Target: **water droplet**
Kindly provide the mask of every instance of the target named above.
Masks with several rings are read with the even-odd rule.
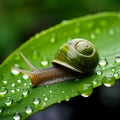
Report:
[[[55,34],[53,34],[50,40],[51,43],[55,43],[56,39],[56,38]]]
[[[116,56],[115,61],[116,63],[120,63],[120,56]]]
[[[29,78],[29,76],[25,74],[23,75],[23,79],[25,79],[25,80]]]
[[[80,92],[83,97],[87,97],[91,95],[93,91],[93,88],[91,84],[84,84],[82,87],[78,88],[79,94]]]
[[[103,84],[107,87],[110,87],[115,84],[115,78],[113,76],[109,77],[111,76],[106,77],[108,76],[104,76],[102,80]]]
[[[46,67],[49,63],[47,59],[45,58],[43,58],[42,62],[41,60],[41,65],[44,67]]]
[[[114,35],[114,32],[111,28],[108,32],[109,35]]]
[[[12,91],[10,92],[14,94],[16,90],[13,88],[9,91]]]
[[[62,91],[63,95],[65,92],[66,91]]]
[[[22,89],[19,88],[17,88],[16,91],[18,92]]]
[[[58,100],[57,103],[61,103],[61,100]]]
[[[3,80],[3,84],[7,85],[6,84],[9,82],[7,80]]]
[[[65,98],[66,101],[69,101],[70,99],[70,97],[66,95]]]
[[[21,102],[23,97],[22,96],[21,94],[17,99],[17,103]]]
[[[33,102],[35,104],[33,105],[38,105],[40,101],[38,97],[36,97]]]
[[[35,35],[36,39],[40,38],[39,37],[39,34],[38,33]]]
[[[43,94],[44,97],[47,95]]]
[[[21,81],[19,78],[17,81],[20,85]]]
[[[0,90],[0,96],[5,96],[3,95],[7,94],[8,90],[4,87],[1,87]]]
[[[23,89],[22,93],[23,97],[27,97],[28,93],[29,93],[28,89]]]
[[[72,93],[75,93],[75,91],[76,90],[72,89]]]
[[[98,28],[96,28],[95,31],[96,34],[100,34],[101,30]]]
[[[53,91],[51,90],[49,90],[50,96],[51,97],[53,97],[53,93],[52,95]]]
[[[26,88],[30,88],[32,84],[31,82],[26,82],[28,83],[24,83],[24,85]]]
[[[97,38],[96,37],[96,35],[92,33],[91,35],[90,33],[90,38],[93,39]]]
[[[17,61],[21,59],[20,55],[18,54],[16,54],[15,59]]]
[[[6,103],[5,101],[6,106],[10,106],[12,104],[13,100],[9,97],[7,97]]]
[[[54,91],[50,90],[49,89],[49,93],[52,93]]]
[[[20,120],[21,118],[20,114],[19,114],[17,111],[13,117],[14,120]]]
[[[2,105],[0,105],[0,115],[2,113],[3,109]]]
[[[93,22],[89,22],[87,25],[87,26],[90,30],[94,25],[94,23]]]
[[[98,70],[96,71],[97,75],[102,75],[102,71],[100,70]]]
[[[68,24],[68,20],[64,20],[63,19],[62,24]]]
[[[20,72],[14,69],[11,69],[11,73],[14,75],[18,75]]]
[[[32,108],[28,105],[25,111],[27,114],[31,114],[32,112]]]
[[[119,73],[117,72],[115,72],[114,75],[115,79],[119,79],[120,77]]]
[[[41,102],[43,106],[46,106],[46,102],[44,101]]]
[[[113,68],[110,70],[114,73],[115,72],[115,68]]]
[[[48,97],[46,97],[45,96],[44,101],[48,101]]]
[[[99,79],[95,79],[92,81],[93,87],[97,87],[97,86],[101,85],[101,80],[100,79],[102,78],[97,78]]]
[[[104,58],[100,58],[99,65],[102,67],[106,66],[108,64],[106,59]]]
[[[12,87],[16,87],[14,86],[17,84],[13,83],[11,85]]]
[[[38,56],[38,51],[37,50],[33,50],[32,56],[33,60],[37,60],[39,55]]]

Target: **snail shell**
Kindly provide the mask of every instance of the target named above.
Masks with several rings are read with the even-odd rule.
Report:
[[[76,39],[74,39],[67,42],[63,45],[60,48],[56,53],[55,57],[52,62],[53,66],[45,69],[39,70],[35,68],[21,52],[20,53],[20,54],[27,64],[28,66],[31,70],[31,72],[17,68],[11,68],[28,75],[30,77],[32,84],[33,88],[35,86],[47,84],[50,84],[67,80],[70,80],[75,78],[79,78],[83,75],[80,73],[90,73],[94,71],[98,64],[99,60],[99,56],[97,51],[94,45],[89,41],[84,39],[78,38]]]
[[[96,67],[98,63],[99,59],[98,53],[95,47],[92,43],[87,40],[79,38],[78,39],[74,39],[65,43],[57,52],[54,60],[52,61],[53,65],[58,64],[62,65],[63,66],[78,72],[82,73],[89,72],[93,71]]]

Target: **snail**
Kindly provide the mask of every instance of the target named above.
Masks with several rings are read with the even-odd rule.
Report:
[[[99,56],[95,46],[90,41],[80,38],[75,38],[77,39],[73,39],[63,44],[57,51],[55,57],[52,61],[52,66],[45,68],[41,70],[36,69],[28,60],[23,54],[21,51],[20,54],[31,70],[31,72],[29,71],[23,70],[19,68],[11,68],[29,76],[33,87],[44,84],[50,84],[63,81],[81,77],[83,74],[92,73],[94,72],[96,67],[97,67],[99,60]]]

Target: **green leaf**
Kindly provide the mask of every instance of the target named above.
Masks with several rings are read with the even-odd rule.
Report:
[[[100,13],[86,16],[66,21],[64,21],[60,24],[43,31],[43,32],[39,33],[34,36],[21,46],[14,52],[4,61],[0,67],[0,119],[5,120],[9,118],[9,120],[17,119],[26,119],[26,118],[40,110],[42,110],[51,105],[55,103],[59,103],[64,100],[68,100],[73,97],[80,95],[87,97],[91,95],[94,88],[101,85],[105,85],[109,87],[115,84],[115,81],[120,78],[120,37],[120,14],[115,12],[107,12],[103,13]],[[63,82],[50,85],[41,86],[41,87],[32,88],[31,84],[30,79],[23,75],[24,74],[18,73],[18,74],[11,70],[11,66],[17,66],[23,69],[28,70],[28,68],[26,64],[19,54],[19,51],[22,51],[25,56],[29,59],[34,66],[40,69],[45,68],[51,65],[51,61],[54,57],[55,53],[60,46],[64,43],[69,40],[73,39],[75,38],[84,38],[92,42],[97,47],[100,57],[100,61],[95,73],[91,75],[86,77],[86,78]]]

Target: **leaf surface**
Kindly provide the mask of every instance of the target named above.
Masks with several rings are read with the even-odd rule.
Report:
[[[13,120],[26,119],[26,118],[40,110],[42,110],[51,105],[57,103],[59,103],[64,100],[68,100],[73,97],[80,95],[87,97],[91,95],[94,88],[101,85],[105,85],[109,87],[115,84],[115,81],[120,78],[120,14],[115,12],[107,12],[95,14],[73,19],[72,20],[64,21],[61,23],[48,29],[38,33],[27,41],[27,42],[22,45],[15,51],[1,64],[0,69],[0,119],[5,120],[9,118],[9,120]],[[11,66],[16,66],[21,68],[25,70],[29,70],[26,64],[19,54],[19,51],[22,51],[24,55],[28,58],[35,67],[39,69],[45,68],[51,66],[51,62],[54,57],[55,53],[60,46],[64,43],[69,40],[73,39],[76,38],[83,38],[88,40],[92,42],[96,47],[99,53],[100,59],[99,65],[97,67],[95,73],[82,79],[80,79],[58,83],[50,85],[41,86],[41,87],[32,88],[30,80],[27,76],[24,75],[11,70]]]

